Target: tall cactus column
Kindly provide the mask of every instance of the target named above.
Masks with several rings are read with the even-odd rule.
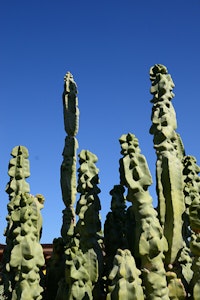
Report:
[[[79,113],[78,106],[77,91],[77,87],[72,75],[68,72],[63,80],[65,80],[63,96],[63,106],[64,120],[65,130],[67,134],[65,141],[65,144],[63,152],[63,161],[61,167],[61,185],[62,195],[63,201],[66,207],[63,211],[63,223],[61,233],[65,243],[68,243],[74,232],[75,220],[74,204],[76,199],[76,154],[78,146],[77,140],[75,137],[78,131]]]
[[[77,189],[80,194],[80,198],[77,203],[76,210],[76,214],[78,215],[79,219],[76,225],[75,230],[74,242],[73,246],[65,252],[67,255],[66,266],[67,264],[66,273],[70,276],[66,276],[69,289],[69,299],[79,300],[86,299],[99,299],[100,292],[100,281],[102,273],[103,261],[102,253],[99,242],[103,238],[100,236],[101,224],[98,211],[101,209],[100,200],[98,196],[100,190],[98,187],[99,179],[98,175],[99,169],[94,165],[97,161],[96,155],[87,150],[82,150],[79,155],[80,168],[78,169],[79,174],[78,185]]]
[[[125,189],[122,185],[115,185],[113,189],[109,192],[112,196],[111,205],[111,212],[108,213],[106,219],[104,226],[104,230],[105,260],[105,273],[107,277],[107,295],[106,300],[116,299],[114,300],[122,299],[131,300],[144,299],[144,295],[142,287],[142,281],[140,277],[141,273],[139,269],[137,269],[134,258],[128,248],[128,244],[127,231],[128,228],[127,223],[127,214],[124,195]],[[133,228],[131,228],[131,234],[133,234]]]
[[[169,265],[173,264],[180,249],[183,247],[184,243],[182,235],[182,228],[183,222],[182,218],[185,208],[183,189],[183,166],[181,161],[184,151],[179,135],[175,131],[177,127],[176,115],[173,107],[171,101],[174,96],[172,91],[174,84],[165,66],[161,65],[156,65],[150,69],[150,78],[152,82],[151,92],[154,98],[150,101],[153,103],[152,114],[151,118],[153,123],[150,129],[150,133],[154,135],[154,146],[157,156],[156,171],[157,183],[158,205],[159,219],[164,230],[164,234],[169,244],[169,249],[166,255],[166,264]]]
[[[190,244],[190,248],[193,255],[192,270],[193,272],[192,279],[189,286],[192,296],[194,300],[198,300],[200,295],[200,217],[199,219],[200,213],[200,176],[199,178],[200,167],[196,163],[195,157],[191,156],[186,156],[184,159],[184,165],[185,191],[186,199],[188,199],[189,204],[189,214],[191,233]]]
[[[129,134],[121,136],[120,140],[121,148],[122,148],[121,153],[123,157],[120,161],[120,166],[121,184],[125,185],[128,189],[127,200],[132,202],[132,208],[135,219],[135,223],[137,227],[137,234],[135,237],[135,248],[133,251],[135,258],[140,258],[143,284],[145,288],[146,299],[151,300],[160,299],[167,300],[169,299],[164,266],[163,262],[164,256],[163,252],[167,250],[167,244],[157,217],[157,213],[153,207],[152,200],[147,188],[151,185],[152,181],[151,175],[145,158],[140,152],[139,144],[137,139],[134,135],[129,133]]]
[[[43,289],[40,285],[40,268],[45,264],[42,247],[39,242],[42,224],[42,218],[39,210],[43,207],[44,196],[40,195],[37,198],[29,194],[29,185],[25,179],[30,176],[28,156],[28,150],[22,146],[17,146],[12,150],[11,154],[13,157],[10,161],[8,174],[10,175],[10,181],[7,186],[6,190],[9,195],[10,201],[8,205],[8,214],[7,218],[8,224],[5,235],[7,244],[5,250],[3,263],[5,274],[5,279],[4,283],[6,299],[21,300],[33,299],[38,300],[42,299],[42,295]]]
[[[13,277],[14,279],[14,272],[10,266],[11,252],[14,246],[13,240],[15,236],[14,231],[18,228],[19,224],[20,204],[20,192],[26,193],[30,193],[30,189],[29,184],[25,181],[30,175],[28,156],[29,156],[28,151],[24,146],[14,147],[11,152],[12,158],[9,163],[8,174],[10,176],[10,180],[6,187],[6,191],[9,195],[9,202],[7,206],[8,211],[7,220],[7,227],[5,232],[6,240],[6,245],[3,257],[3,262],[4,282],[4,286],[6,297],[11,297],[12,288],[11,288],[14,284]],[[14,221],[17,220],[18,222]]]
[[[79,217],[76,227],[76,233],[79,233],[80,237],[80,245],[83,251],[90,249],[94,249],[99,248],[98,239],[100,239],[101,223],[100,219],[99,212],[101,208],[100,200],[98,196],[100,189],[98,188],[99,178],[98,174],[99,170],[95,164],[97,161],[97,156],[89,151],[87,150],[82,150],[79,155],[79,160],[80,164],[78,185],[77,189],[80,194],[80,198],[77,204],[76,209],[76,213]]]

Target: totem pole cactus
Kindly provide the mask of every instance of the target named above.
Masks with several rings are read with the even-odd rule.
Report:
[[[164,266],[163,262],[164,256],[164,251],[167,251],[167,242],[164,236],[159,222],[157,217],[157,213],[153,207],[152,203],[152,199],[148,191],[148,187],[152,184],[152,180],[149,169],[146,162],[145,157],[141,154],[137,138],[133,134],[122,135],[120,142],[122,150],[121,153],[124,157],[120,161],[121,184],[125,185],[128,189],[127,200],[132,203],[132,209],[137,229],[135,237],[135,244],[134,249],[131,250],[134,256],[141,261],[140,267],[142,271],[142,277],[147,299],[169,299],[167,295],[167,286]]]
[[[184,167],[183,175],[184,173],[185,190],[184,188],[186,203],[187,207],[189,207],[189,222],[191,230],[190,246],[193,257],[192,265],[191,270],[193,271],[191,280],[191,283],[189,287],[194,299],[199,299],[200,291],[200,217],[200,176],[199,178],[200,167],[196,163],[196,159],[192,156],[185,156],[183,161]],[[189,237],[187,235],[188,239],[189,241]]]
[[[167,73],[167,69],[162,65],[156,65],[150,69],[150,78],[152,82],[151,92],[154,98],[150,101],[153,103],[152,114],[152,125],[149,132],[154,135],[154,146],[157,155],[156,172],[157,183],[158,205],[159,218],[164,231],[164,234],[168,242],[169,247],[165,257],[165,264],[173,264],[179,251],[184,245],[183,241],[182,230],[183,223],[182,216],[185,210],[185,204],[183,190],[183,165],[181,160],[184,154],[179,152],[180,138],[174,130],[177,128],[176,115],[173,107],[171,101],[174,96],[172,92],[174,85],[170,75]]]
[[[77,299],[77,300],[97,298],[100,292],[100,280],[103,270],[103,259],[100,245],[102,240],[102,236],[100,236],[101,224],[99,217],[100,203],[98,196],[100,189],[96,186],[99,182],[98,174],[98,170],[95,165],[97,157],[89,151],[82,151],[79,155],[79,162],[80,164],[78,185],[76,188],[76,152],[78,147],[78,143],[75,136],[78,130],[78,118],[79,116],[77,94],[77,87],[71,74],[67,73],[65,77],[65,82],[63,98],[65,129],[68,134],[65,141],[65,145],[63,153],[63,162],[61,166],[61,185],[63,201],[66,207],[63,211],[63,223],[61,231],[64,245],[64,251],[63,255],[65,263],[64,274],[64,279],[61,278],[54,290],[57,300],[64,299]],[[76,213],[79,219],[76,225],[75,220],[75,213],[74,206],[77,191],[81,193],[80,200],[77,202]],[[53,269],[50,266],[49,271]],[[53,284],[50,281],[49,286]],[[50,277],[48,272],[47,278]]]
[[[66,136],[61,169],[61,184],[62,196],[65,207],[63,211],[63,220],[60,237],[53,240],[53,254],[47,266],[45,293],[40,285],[39,271],[44,262],[41,246],[39,244],[42,220],[40,210],[43,206],[43,196],[39,194],[35,196],[30,195],[29,186],[25,179],[30,175],[27,148],[20,146],[13,148],[9,169],[10,180],[6,189],[9,196],[6,236],[7,245],[4,252],[3,264],[4,297],[9,300],[30,300],[34,299],[53,300],[144,300],[187,300],[200,300],[200,168],[196,163],[195,157],[186,155],[180,135],[176,131],[177,127],[176,116],[172,103],[174,84],[165,66],[157,64],[150,69],[151,91],[153,96],[150,134],[152,134],[157,157],[156,166],[156,187],[158,207],[153,208],[153,201],[147,188],[153,183],[147,162],[139,147],[138,139],[133,133],[123,134],[119,139],[122,156],[119,161],[119,181],[110,192],[111,198],[111,210],[107,215],[104,227],[104,236],[101,231],[101,223],[99,214],[101,207],[99,196],[99,171],[96,166],[97,156],[88,150],[82,150],[79,154],[79,167],[77,171],[76,160],[78,145],[77,138],[79,115],[76,84],[71,73],[66,73],[63,97],[64,120]],[[76,182],[76,172],[78,172],[78,182]],[[77,192],[79,199],[75,205]]]
[[[7,218],[8,224],[5,232],[7,244],[5,251],[3,264],[5,273],[5,283],[4,281],[5,295],[6,299],[18,300],[37,299],[42,299],[42,295],[43,289],[40,285],[40,270],[44,263],[43,249],[39,243],[42,225],[42,218],[39,210],[43,207],[44,197],[40,194],[35,197],[29,194],[29,185],[25,180],[30,174],[29,170],[28,151],[24,146],[17,146],[12,150],[11,154],[13,157],[10,161],[8,174],[10,175],[10,181],[7,186],[6,190],[9,195],[8,214]]]
[[[63,152],[63,161],[61,167],[61,185],[62,195],[63,201],[66,207],[63,211],[63,224],[61,232],[63,238],[66,243],[70,242],[70,238],[73,236],[75,223],[75,218],[74,205],[76,198],[76,152],[78,148],[78,143],[75,137],[78,131],[79,121],[79,114],[77,94],[77,87],[75,82],[74,82],[72,74],[68,72],[65,77],[65,82],[63,96],[63,106],[64,120],[65,130],[67,134],[65,141],[65,144]]]
[[[81,195],[76,207],[76,214],[78,215],[79,219],[74,229],[74,234],[71,240],[71,247],[66,247],[65,253],[66,257],[66,264],[65,275],[67,286],[67,295],[66,299],[74,300],[91,299],[98,299],[100,291],[100,284],[99,279],[102,273],[103,260],[99,240],[103,238],[97,234],[101,229],[101,225],[99,217],[100,203],[98,196],[100,189],[96,186],[99,181],[98,176],[98,170],[94,164],[97,160],[96,156],[90,152],[82,150],[79,156],[80,167],[79,170],[79,177],[77,190]],[[60,299],[61,289],[58,292],[56,299]]]
[[[198,219],[199,195],[199,168],[189,166],[185,154],[184,147],[179,134],[175,131],[177,127],[175,111],[171,103],[173,96],[172,90],[174,86],[172,79],[163,65],[156,65],[150,69],[150,78],[152,82],[151,94],[153,93],[152,124],[149,132],[154,135],[154,145],[157,156],[156,171],[158,203],[158,208],[154,209],[152,199],[147,189],[152,183],[152,178],[145,157],[141,154],[137,138],[131,133],[122,135],[120,139],[122,157],[120,161],[120,184],[115,186],[110,193],[112,196],[111,211],[107,216],[104,228],[104,273],[101,266],[102,252],[97,238],[100,225],[98,214],[100,204],[97,194],[101,191],[95,186],[98,182],[96,168],[93,164],[97,161],[97,157],[88,151],[81,151],[80,156],[79,180],[77,190],[81,195],[77,205],[76,212],[79,218],[76,226],[73,222],[74,214],[72,206],[74,202],[74,196],[76,192],[75,173],[77,143],[74,136],[77,131],[78,112],[76,98],[76,85],[69,74],[64,95],[64,102],[67,108],[65,112],[65,124],[69,135],[64,151],[64,159],[61,171],[61,185],[63,193],[63,198],[69,213],[65,213],[67,226],[62,227],[70,238],[71,244],[68,243],[65,249],[66,261],[65,280],[68,292],[66,298],[61,296],[63,289],[59,289],[57,299],[100,299],[94,292],[97,283],[103,287],[99,295],[104,291],[107,299],[146,299],[150,300],[161,299],[197,299],[200,288],[199,265],[199,223]],[[125,200],[125,199],[132,203],[127,210]],[[128,196],[123,196],[126,187]]]
[[[102,275],[103,269],[103,259],[101,246],[102,242],[101,223],[99,213],[101,206],[100,201],[98,195],[101,192],[97,185],[99,183],[99,179],[98,175],[99,171],[96,166],[97,158],[94,154],[87,150],[82,150],[79,155],[79,161],[80,165],[79,172],[79,178],[78,183],[77,190],[80,194],[80,198],[77,204],[76,209],[76,213],[79,217],[76,227],[76,233],[80,238],[80,248],[84,254],[84,257],[86,262],[83,264],[89,275],[89,279],[91,282],[93,296],[99,293],[100,287],[100,279]]]
[[[142,281],[139,276],[140,276],[141,272],[136,268],[135,261],[129,250],[124,250],[118,249],[113,262],[113,268],[109,275],[109,279],[111,282],[108,288],[108,292],[106,300],[118,299],[135,300],[139,299],[142,300],[144,299],[144,296],[142,286]]]
[[[79,172],[79,178],[78,183],[77,190],[80,194],[80,198],[76,206],[76,213],[79,217],[76,227],[76,233],[80,234],[80,239],[81,247],[86,249],[93,248],[98,245],[97,241],[97,237],[96,233],[101,231],[101,223],[99,217],[99,212],[101,208],[100,201],[98,195],[101,192],[97,185],[99,181],[98,173],[99,171],[95,165],[97,158],[94,154],[87,150],[82,150],[79,155],[79,161],[80,165]]]
[[[75,232],[74,231],[76,224],[76,219],[74,206],[76,199],[76,195],[77,191],[76,186],[77,185],[76,178],[76,166],[78,143],[76,137],[75,137],[78,131],[79,123],[79,114],[77,92],[77,86],[73,78],[72,74],[68,72],[64,78],[63,107],[64,123],[64,127],[67,135],[65,139],[65,144],[63,152],[63,161],[61,167],[60,180],[62,195],[62,197],[65,207],[63,211],[63,221],[61,231],[62,239],[54,239],[53,250],[53,256],[47,268],[47,299],[51,300],[55,299],[59,300],[63,299],[71,299],[72,296],[71,283],[68,266],[73,264],[73,260],[70,252],[72,248],[76,251],[76,245],[78,242],[74,236]],[[61,247],[58,253],[56,249],[58,243]]]
[[[177,127],[176,115],[173,107],[171,101],[174,96],[172,92],[174,84],[164,65],[156,65],[150,69],[150,78],[152,82],[151,92],[153,95],[152,104],[153,102],[152,115],[152,125],[149,132],[154,135],[154,146],[157,156],[156,171],[158,203],[158,207],[159,219],[168,243],[168,251],[165,256],[165,265],[167,274],[170,298],[173,294],[175,285],[177,293],[176,297],[190,297],[190,282],[192,274],[191,267],[192,261],[188,241],[190,237],[189,218],[189,208],[191,201],[190,189],[184,181],[184,171],[185,153],[183,144],[179,134],[175,131]]]

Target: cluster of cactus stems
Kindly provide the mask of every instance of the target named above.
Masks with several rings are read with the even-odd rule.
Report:
[[[158,204],[157,208],[153,208],[153,200],[148,190],[153,181],[146,159],[141,153],[138,140],[133,133],[123,134],[119,139],[122,156],[119,161],[119,181],[111,190],[111,211],[107,214],[103,230],[100,218],[101,202],[100,204],[99,171],[96,166],[97,156],[88,150],[83,150],[77,155],[78,144],[76,137],[79,125],[79,114],[77,92],[77,86],[71,74],[67,73],[65,77],[63,99],[64,122],[66,134],[61,171],[61,183],[62,197],[65,207],[63,211],[63,220],[60,237],[54,239],[52,256],[46,266],[46,275],[42,277],[42,269],[44,265],[44,258],[40,242],[42,223],[40,210],[43,206],[44,197],[40,194],[32,196],[26,179],[30,174],[29,170],[28,151],[24,146],[17,146],[12,150],[8,173],[10,177],[6,190],[9,196],[6,236],[6,246],[2,262],[4,292],[3,299],[20,300],[42,299],[47,300],[136,300],[200,299],[200,168],[196,163],[195,157],[186,155],[180,135],[176,132],[177,126],[175,111],[172,104],[174,84],[165,66],[157,64],[150,69],[151,92],[153,96],[150,134],[152,134],[157,157],[156,166],[156,188]],[[77,169],[77,156],[80,161]],[[76,203],[77,192],[80,197]]]

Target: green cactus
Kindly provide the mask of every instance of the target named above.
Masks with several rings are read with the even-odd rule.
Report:
[[[98,299],[100,291],[100,281],[102,273],[103,263],[102,250],[101,252],[100,242],[102,238],[100,234],[101,228],[101,223],[99,218],[100,202],[98,196],[100,190],[97,185],[99,183],[98,170],[95,165],[97,158],[95,155],[88,151],[82,150],[79,156],[80,167],[79,170],[79,176],[77,190],[80,194],[80,198],[76,206],[76,213],[79,218],[77,223],[74,227],[74,232],[71,238],[70,247],[69,245],[65,246],[65,283],[61,280],[60,285],[58,288],[56,299],[77,300]]]
[[[61,233],[65,243],[69,243],[70,239],[73,235],[74,228],[75,224],[75,219],[74,204],[76,200],[76,154],[78,147],[78,143],[75,137],[78,131],[79,121],[79,115],[77,93],[77,87],[75,82],[71,73],[68,72],[64,77],[65,85],[64,83],[63,102],[63,109],[65,130],[67,134],[65,141],[65,144],[63,152],[63,161],[61,167],[61,179],[60,179],[62,194],[62,198],[64,203],[66,207],[63,211],[63,223]]]
[[[110,272],[109,277],[110,283],[108,288],[108,292],[106,300],[118,300],[116,299],[123,300],[123,299],[130,300],[136,300],[140,299],[141,300],[145,299],[144,296],[142,286],[142,281],[139,277],[141,273],[136,267],[134,259],[129,250],[124,250],[118,249],[114,259],[112,271]]]
[[[157,217],[157,213],[153,207],[152,203],[152,199],[148,191],[148,187],[151,185],[152,181],[151,175],[144,156],[140,152],[138,141],[134,135],[129,133],[130,134],[124,135],[120,138],[121,150],[123,157],[120,161],[120,166],[121,184],[125,185],[128,189],[127,200],[132,203],[132,209],[137,228],[135,239],[134,249],[131,249],[135,257],[141,261],[142,278],[145,289],[146,299],[169,299],[168,294],[165,270],[163,261],[164,257],[164,252],[167,251],[167,243]]]
[[[100,292],[100,280],[102,275],[103,263],[103,259],[101,245],[102,238],[101,227],[101,223],[100,219],[99,212],[101,208],[100,201],[98,195],[101,192],[97,185],[99,183],[99,179],[98,175],[99,171],[95,165],[97,158],[94,154],[87,150],[82,150],[79,155],[79,160],[80,166],[79,171],[79,176],[77,190],[80,194],[80,198],[77,203],[76,210],[76,214],[78,215],[79,219],[76,226],[76,234],[79,238],[80,242],[79,246],[85,260],[85,262],[83,265],[87,271],[89,275],[91,289],[94,299],[98,299],[96,295]]]
[[[92,292],[93,288],[93,284],[98,278],[98,273],[97,258],[95,252],[91,249],[89,257],[86,253],[86,256],[79,247],[74,246],[70,248],[66,251],[67,256],[66,265],[67,265],[66,272],[66,279],[68,286],[68,295],[67,299],[72,300],[79,300],[93,299]]]
[[[87,150],[82,150],[79,155],[80,168],[79,169],[79,178],[78,183],[77,190],[80,194],[80,198],[76,206],[76,213],[79,217],[76,227],[76,233],[80,234],[80,239],[81,247],[88,249],[92,247],[97,244],[97,240],[98,238],[97,233],[101,231],[101,224],[99,216],[99,212],[101,208],[100,201],[98,195],[101,192],[97,185],[99,183],[98,170],[95,165],[97,158],[94,154]]]
[[[149,132],[154,135],[154,146],[157,155],[156,172],[157,183],[158,205],[159,218],[164,231],[164,234],[169,244],[169,248],[165,258],[165,264],[173,264],[179,251],[183,246],[182,228],[183,224],[182,216],[185,210],[185,206],[183,190],[183,166],[181,161],[180,138],[175,131],[177,127],[176,116],[174,109],[171,103],[171,101],[174,96],[172,91],[174,84],[164,65],[156,65],[150,69],[150,78],[152,82],[151,92],[154,98],[150,101],[153,103],[152,114],[152,125]]]
[[[67,135],[65,139],[65,143],[63,153],[63,161],[61,165],[60,176],[60,180],[62,195],[62,199],[64,203],[65,207],[63,211],[63,219],[61,231],[62,240],[59,238],[54,241],[54,254],[48,265],[47,272],[47,299],[53,300],[53,294],[55,299],[69,299],[70,295],[69,288],[70,290],[69,281],[65,274],[68,273],[68,264],[70,247],[79,241],[76,239],[74,230],[76,225],[76,218],[74,206],[76,199],[77,188],[76,175],[77,170],[76,169],[78,142],[75,136],[77,135],[79,124],[79,114],[77,93],[77,86],[73,78],[72,74],[69,72],[65,75],[64,80],[63,105],[64,127]],[[62,244],[61,251],[57,251],[57,244],[58,240],[60,245]],[[48,291],[51,290],[51,293]]]
[[[197,300],[199,298],[200,288],[200,274],[199,270],[200,264],[200,223],[199,219],[200,213],[200,180],[199,176],[200,168],[196,163],[195,157],[191,156],[185,156],[183,160],[184,170],[184,176],[185,188],[184,188],[186,207],[187,216],[189,217],[188,226],[190,230],[188,235],[185,234],[188,240],[190,239],[190,248],[192,253],[194,257],[191,263],[190,277],[191,281],[189,286],[193,299]]]
[[[10,201],[8,205],[8,211],[9,213],[7,217],[8,225],[5,233],[7,242],[3,263],[5,270],[5,294],[7,299],[17,300],[38,299],[42,299],[42,295],[43,289],[40,285],[40,269],[45,263],[43,254],[43,250],[39,242],[41,234],[42,224],[42,219],[40,210],[43,206],[44,198],[40,193],[35,197],[29,194],[29,185],[25,180],[30,174],[29,170],[28,151],[24,146],[16,146],[11,153],[13,157],[10,161],[8,174],[10,175],[10,181],[7,186],[6,190],[9,195]]]
[[[145,157],[141,153],[138,140],[133,133],[124,134],[120,137],[121,153],[119,173],[120,183],[111,190],[111,210],[107,215],[104,227],[104,236],[101,232],[99,186],[99,171],[96,166],[97,156],[88,150],[82,150],[79,155],[79,167],[77,171],[77,155],[78,143],[76,136],[78,129],[79,115],[77,93],[77,87],[72,75],[67,73],[64,80],[63,104],[64,122],[66,134],[60,178],[62,197],[65,207],[62,213],[63,220],[60,237],[53,240],[53,255],[48,263],[44,289],[41,285],[40,269],[45,264],[40,240],[42,227],[42,217],[40,211],[43,206],[44,198],[40,193],[32,197],[26,178],[30,176],[28,156],[28,150],[22,146],[15,147],[11,154],[13,158],[10,160],[8,173],[11,178],[5,190],[9,195],[6,235],[6,246],[2,262],[2,272],[3,290],[1,284],[0,298],[10,300],[101,300],[122,300],[126,299],[169,300],[198,300],[200,293],[200,169],[194,156],[186,156],[181,136],[176,132],[177,126],[176,115],[171,101],[174,96],[172,92],[174,84],[165,66],[157,64],[150,69],[151,90],[153,107],[151,116],[152,124],[150,131],[153,136],[154,147],[157,155],[156,168],[156,188],[158,199],[158,207],[154,208],[148,189],[153,181]],[[76,203],[77,192],[81,195]],[[78,183],[75,177],[78,170]]]

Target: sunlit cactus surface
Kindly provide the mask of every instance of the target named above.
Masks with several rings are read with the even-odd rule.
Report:
[[[29,185],[26,180],[30,175],[27,147],[15,146],[11,153],[12,157],[9,163],[8,172],[10,179],[5,189],[9,196],[7,222],[7,227],[5,231],[6,243],[1,264],[0,299],[17,300],[137,300],[200,299],[200,169],[194,156],[186,154],[180,135],[176,132],[177,126],[176,114],[172,103],[174,83],[165,66],[158,64],[150,69],[152,105],[150,133],[153,137],[153,144],[157,158],[155,164],[157,200],[152,198],[148,189],[152,184],[152,177],[145,157],[142,153],[137,137],[132,133],[122,134],[119,139],[119,175],[120,181],[110,188],[111,203],[110,210],[107,214],[104,226],[101,222],[100,213],[102,205],[101,201],[99,171],[96,165],[98,159],[96,155],[88,150],[82,150],[78,153],[78,142],[76,137],[79,126],[79,116],[77,86],[71,73],[67,73],[64,79],[63,106],[64,126],[66,133],[60,175],[62,198],[65,208],[61,213],[62,223],[60,236],[51,241],[53,249],[51,257],[46,261],[40,241],[42,230],[42,217],[40,211],[45,203],[43,194],[31,195]],[[158,203],[156,208],[152,203]]]

